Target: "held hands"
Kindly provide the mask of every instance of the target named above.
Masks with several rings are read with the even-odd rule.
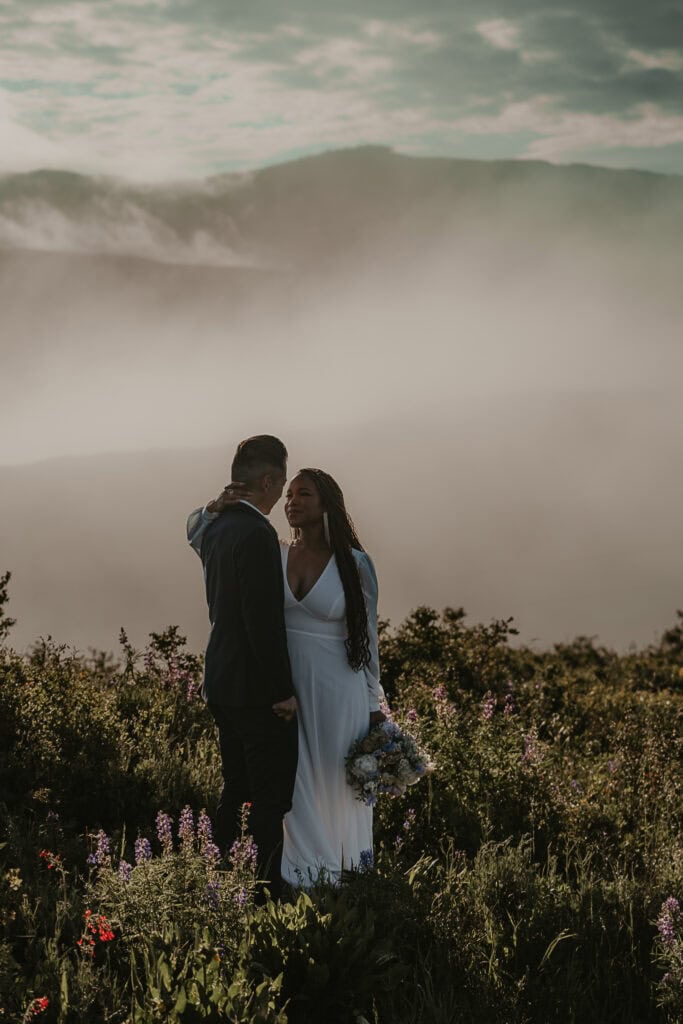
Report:
[[[377,725],[378,725],[387,720],[385,714],[378,710],[370,712],[370,716],[369,725],[370,730]]]
[[[278,702],[272,705],[273,712],[279,717],[286,721],[290,721],[295,717],[297,710],[297,705],[296,698],[293,696],[285,700]]]
[[[232,482],[224,488],[220,495],[215,499],[207,503],[206,510],[210,513],[221,513],[227,508],[238,503],[241,500],[249,500],[253,493],[246,484],[238,482]]]

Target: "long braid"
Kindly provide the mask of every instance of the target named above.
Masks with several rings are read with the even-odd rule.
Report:
[[[328,516],[330,542],[344,590],[346,609],[347,637],[345,644],[349,663],[354,670],[358,671],[369,663],[371,657],[369,644],[368,623],[368,612],[357,563],[352,550],[364,551],[353,522],[346,509],[341,488],[329,474],[319,469],[307,468],[300,471],[310,477],[317,487],[324,508]]]

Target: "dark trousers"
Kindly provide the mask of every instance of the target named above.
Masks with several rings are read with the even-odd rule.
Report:
[[[272,896],[277,899],[281,894],[281,861],[283,838],[283,817],[291,807],[296,774],[298,751],[298,727],[296,718],[287,723],[276,716],[270,708],[231,708],[210,704],[209,708],[218,726],[224,783],[215,818],[215,840],[226,855],[240,832],[240,817],[243,803],[250,803],[248,828],[257,847],[257,877],[267,881]]]

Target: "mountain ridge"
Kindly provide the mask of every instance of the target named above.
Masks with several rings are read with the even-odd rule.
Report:
[[[683,177],[647,171],[604,168],[585,164],[558,165],[537,161],[491,161],[409,156],[379,146],[330,151],[237,174],[216,175],[193,182],[141,184],[102,175],[92,176],[51,168],[0,176],[0,248],[130,254],[166,262],[207,265],[307,266],[338,262],[343,250],[373,246],[378,235],[393,240],[414,235],[417,241],[438,229],[459,229],[467,225],[492,225],[514,231],[530,220],[534,228],[550,233],[567,218],[585,230],[595,232],[598,227],[624,236],[650,228],[671,239],[683,229]]]

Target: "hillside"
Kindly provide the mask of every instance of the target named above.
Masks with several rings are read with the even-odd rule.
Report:
[[[627,240],[654,232],[662,245],[679,237],[683,223],[683,181],[680,177],[580,166],[560,166],[528,161],[476,161],[402,156],[380,146],[327,153],[239,175],[226,175],[174,186],[140,186],[113,179],[46,170],[0,177],[0,246],[43,250],[124,253],[173,262],[226,265],[331,266],[380,242],[410,236],[418,241],[439,232],[470,228],[473,223],[513,234],[521,227],[550,236],[569,222],[572,230]]]

